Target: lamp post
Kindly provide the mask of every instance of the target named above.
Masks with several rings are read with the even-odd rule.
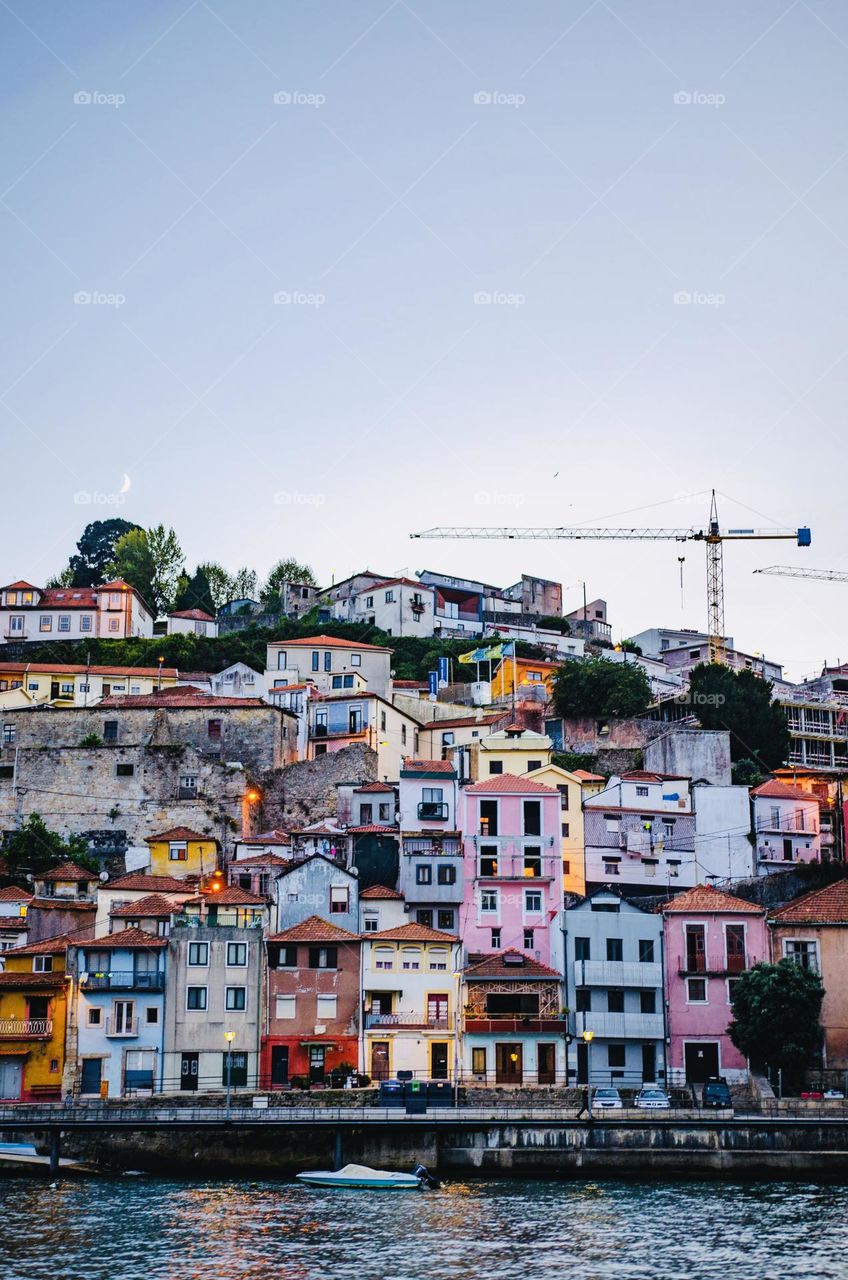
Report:
[[[232,1044],[235,1034],[232,1030],[225,1032],[225,1039],[227,1043],[226,1074],[226,1103],[225,1118],[228,1123],[231,1115],[231,1083],[232,1061]]]
[[[594,1032],[587,1029],[582,1032],[582,1037],[587,1049],[587,1117],[590,1122],[592,1119],[591,1066],[591,1046],[594,1036]]]

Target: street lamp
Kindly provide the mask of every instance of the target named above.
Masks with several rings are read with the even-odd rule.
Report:
[[[582,1037],[587,1049],[586,1061],[587,1073],[587,1114],[588,1120],[592,1120],[591,1068],[591,1046],[594,1036],[594,1032],[587,1029],[582,1032]]]
[[[235,1037],[235,1032],[231,1031],[224,1032],[224,1037],[227,1043],[227,1055],[226,1062],[227,1066],[226,1075],[226,1121],[229,1122],[231,1113],[231,1084],[232,1062],[232,1043]]]

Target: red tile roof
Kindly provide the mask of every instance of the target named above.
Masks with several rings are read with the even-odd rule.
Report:
[[[111,918],[139,917],[167,917],[180,909],[180,904],[172,902],[158,894],[151,894],[134,902],[115,907],[110,913]]]
[[[382,885],[374,885],[360,892],[359,897],[360,901],[367,900],[398,900],[403,901],[403,894],[392,888]]]
[[[848,924],[848,880],[840,880],[817,890],[814,890],[791,902],[773,914],[772,918],[775,924],[793,923],[798,924]]]
[[[251,893],[235,885],[230,885],[218,890],[209,889],[203,892],[198,901],[203,900],[210,904],[235,905],[250,905],[263,906],[267,905],[265,898]]]
[[[354,835],[365,834],[376,834],[397,836],[398,832],[397,827],[383,824],[366,824],[358,826],[351,826],[346,829],[346,834]]]
[[[466,788],[466,794],[497,793],[521,793],[545,795],[559,795],[555,789],[536,782],[528,775],[521,776],[505,773],[500,775],[496,775]]]
[[[199,841],[213,843],[217,848],[218,842],[214,836],[201,834],[185,826],[176,826],[157,835],[145,837],[145,843],[149,844],[162,842]]]
[[[389,648],[325,635],[319,635],[310,637],[287,640],[271,641],[269,647],[286,649],[306,647],[319,648],[340,648],[357,651],[392,652]]]
[[[329,922],[316,915],[312,915],[303,921],[268,938],[268,942],[297,943],[325,942],[330,943],[358,943],[362,940],[358,935]]]
[[[359,794],[364,793],[388,793],[393,792],[395,788],[391,784],[377,781],[354,788],[355,793]]]
[[[363,935],[368,941],[383,940],[434,942],[453,943],[460,941],[457,936],[416,923],[408,923],[397,927]]]
[[[226,709],[241,709],[250,708],[268,710],[273,710],[273,706],[260,698],[248,697],[241,698],[213,695],[188,686],[178,686],[173,688],[160,690],[146,694],[134,695],[116,695],[103,698],[97,706],[101,709],[139,709],[152,708],[197,709],[209,708]],[[293,714],[282,708],[276,708],[284,714]]]
[[[215,617],[198,608],[188,609],[189,610],[173,611],[169,614],[169,617],[200,621],[215,622]]]
[[[25,932],[28,926],[25,918],[21,916],[8,916],[0,915],[0,934],[7,932]]]
[[[511,947],[501,952],[489,955],[469,955],[469,963],[464,972],[465,979],[496,979],[500,981],[506,979],[525,980],[529,978],[562,981],[562,976],[557,971],[542,964],[524,953]],[[513,963],[504,960],[507,956],[516,958]]]
[[[159,668],[133,667],[126,667],[114,665],[96,665],[49,663],[0,662],[0,674],[21,674],[25,672],[36,674],[82,674],[129,677],[133,676],[155,678],[159,676]],[[174,679],[178,678],[177,668],[162,668],[161,676]]]
[[[239,860],[230,864],[229,869],[231,871],[243,867],[264,866],[277,866],[284,867],[290,865],[291,859],[283,858],[277,854],[273,853],[255,855],[249,858]]]
[[[427,759],[410,757],[403,757],[402,768],[403,772],[424,773],[438,773],[453,774],[455,770],[453,763],[446,760]]]
[[[13,885],[0,889],[0,902],[19,901],[27,902],[34,897],[32,893],[26,890]]]
[[[106,936],[88,940],[83,945],[87,950],[114,949],[163,949],[167,947],[168,940],[137,928],[127,928],[120,931]]]
[[[25,589],[34,590],[40,590],[35,585],[24,580],[18,580],[18,581],[8,584],[0,589],[4,591],[9,590]]]
[[[661,909],[663,913],[743,913],[759,915],[765,914],[764,908],[757,904],[718,890],[709,885],[698,885],[684,892],[662,905]]]
[[[72,941],[66,933],[55,937],[28,944],[3,952],[4,959],[9,956],[30,956],[50,954],[60,954],[65,952]]]
[[[98,607],[98,595],[96,589],[61,588],[63,589],[49,588],[42,592],[39,602],[39,608],[54,607],[65,609],[92,609]]]
[[[474,727],[478,726],[485,727],[499,720],[501,716],[493,714],[479,718],[474,716],[459,717],[448,719],[439,719],[429,720],[420,725],[420,729],[429,731],[433,730],[450,729],[461,727]]]
[[[582,781],[593,781],[606,782],[607,779],[602,775],[600,775],[581,769],[575,769],[571,772]]]
[[[291,841],[290,835],[285,831],[281,829],[273,829],[269,831],[250,836],[241,836],[238,840],[239,844],[251,845],[255,844],[270,845],[289,845]]]
[[[46,882],[88,882],[97,880],[97,874],[83,869],[71,861],[66,861],[50,871],[36,877],[36,879]]]
[[[117,889],[131,891],[142,891],[146,893],[177,893],[190,895],[196,893],[197,889],[196,881],[192,882],[165,875],[157,875],[139,872],[127,874],[113,881],[106,883],[103,887],[110,891]]]
[[[651,771],[639,770],[630,770],[620,775],[622,781],[641,781],[653,782],[676,781],[688,781],[687,775],[668,775]]]
[[[775,779],[771,779],[752,789],[750,794],[757,798],[800,800],[809,803],[819,803],[814,795],[799,788],[794,787]]]
[[[29,904],[29,909],[62,910],[77,912],[87,912],[94,914],[96,909],[94,901],[64,896],[56,896],[54,897],[34,897]]]
[[[26,990],[34,987],[40,989],[60,991],[69,979],[62,973],[47,973],[9,972],[0,972],[0,989],[13,990]]]

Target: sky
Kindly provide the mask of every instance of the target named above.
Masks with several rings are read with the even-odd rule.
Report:
[[[794,679],[848,655],[848,587],[753,574],[771,564],[848,570],[843,518],[848,368],[844,297],[848,249],[848,8],[833,0],[717,0],[705,5],[671,0],[279,0],[2,2],[0,20],[5,118],[1,204],[4,301],[0,339],[0,407],[4,468],[0,578],[41,582],[64,565],[87,521],[111,516],[176,527],[190,566],[205,558],[264,571],[288,554],[312,565],[322,584],[367,566],[388,575],[428,568],[508,586],[524,571],[563,582],[566,611],[595,596],[606,598],[615,639],[652,626],[706,626],[704,547],[673,542],[410,542],[409,533],[440,525],[704,526],[713,487],[724,526],[813,528],[809,551],[787,540],[726,546],[727,629],[740,647],[783,662]]]

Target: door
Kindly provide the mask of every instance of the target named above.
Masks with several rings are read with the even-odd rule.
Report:
[[[7,1100],[19,1100],[21,1096],[24,1057],[0,1057],[0,1098]]]
[[[100,1095],[102,1072],[102,1058],[87,1058],[82,1060],[80,1092],[84,1095]]]
[[[443,1042],[432,1042],[430,1052],[430,1079],[435,1080],[446,1080],[449,1076],[448,1062],[449,1064],[448,1044]]]
[[[389,1078],[389,1043],[384,1041],[373,1041],[371,1048],[371,1077],[375,1080],[385,1080]]]
[[[51,695],[50,693],[51,700],[57,700],[60,696],[60,683],[57,681],[51,681]]]
[[[448,996],[444,994],[430,994],[427,1001],[427,1020],[429,1027],[443,1028],[447,1029],[448,1023]]]
[[[110,696],[111,692],[111,684],[104,681],[102,687],[102,697]]]
[[[655,1083],[657,1079],[656,1072],[656,1046],[651,1043],[642,1044],[642,1079],[643,1083]]]
[[[154,950],[136,952],[134,956],[134,983],[137,988],[147,990],[155,990],[157,986],[156,976],[158,965],[158,952]]]
[[[181,1056],[180,1087],[181,1091],[196,1091],[198,1087],[199,1067],[199,1054],[195,1052],[183,1052]]]
[[[556,1080],[556,1046],[552,1043],[544,1043],[537,1046],[537,1072],[539,1084],[554,1084]]]
[[[133,1033],[134,1029],[133,1023],[134,1001],[117,1000],[114,1004],[113,1011],[113,1021],[112,1032],[116,1035],[129,1035]]]
[[[790,838],[783,838],[783,857],[785,861],[793,861],[793,840]]]
[[[686,925],[686,949],[687,955],[686,964],[688,970],[696,972],[705,972],[705,929],[703,925]]]
[[[326,1050],[324,1046],[310,1046],[309,1051],[309,1080],[310,1084],[323,1084],[325,1080],[325,1058]]]
[[[585,1085],[589,1084],[588,1067],[589,1045],[582,1040],[577,1042],[577,1085]]]
[[[289,1079],[289,1045],[274,1045],[271,1049],[271,1087],[283,1087],[288,1085]]]
[[[687,1083],[704,1083],[708,1077],[719,1075],[719,1048],[717,1042],[690,1042],[685,1045],[685,1066]]]
[[[496,1044],[496,1083],[517,1085],[523,1083],[523,1052],[521,1043],[509,1043],[507,1044]]]

